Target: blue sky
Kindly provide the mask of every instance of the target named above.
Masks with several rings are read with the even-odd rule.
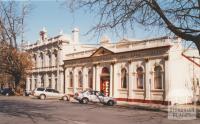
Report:
[[[49,37],[55,36],[59,34],[60,30],[63,30],[64,33],[71,35],[71,32],[74,27],[76,27],[80,29],[80,42],[89,44],[98,43],[99,39],[98,35],[93,36],[93,34],[85,35],[86,32],[91,29],[93,25],[97,22],[95,14],[91,14],[88,10],[87,13],[85,10],[81,9],[78,10],[73,13],[71,13],[67,7],[63,5],[63,1],[57,0],[45,0],[41,1],[37,0],[33,1],[33,0],[29,3],[31,3],[33,9],[26,19],[25,36],[25,40],[29,41],[29,43],[34,43],[38,38],[39,40],[39,31],[44,27],[46,27],[48,34]],[[102,34],[108,36],[114,42],[118,41],[118,40],[123,38],[123,36],[127,38],[127,37],[131,39],[142,39],[156,37],[159,35],[159,31],[146,31],[145,32],[144,27],[137,25],[134,31],[130,31],[122,36],[118,36],[114,33],[111,33],[108,31]]]

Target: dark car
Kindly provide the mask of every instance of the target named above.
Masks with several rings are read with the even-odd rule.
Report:
[[[7,96],[11,96],[15,94],[12,89],[13,88],[6,88],[2,90],[1,94]]]

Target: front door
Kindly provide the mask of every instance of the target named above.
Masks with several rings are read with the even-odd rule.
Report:
[[[104,93],[105,96],[109,96],[110,86],[109,80],[104,80],[102,79],[101,81],[100,90],[103,94]]]
[[[105,96],[109,96],[110,92],[109,93],[110,89],[110,72],[108,68],[107,67],[103,67],[105,68],[102,68],[102,70],[100,82],[100,91],[104,93]]]

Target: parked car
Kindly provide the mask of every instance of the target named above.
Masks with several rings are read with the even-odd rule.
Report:
[[[1,94],[7,96],[11,96],[15,95],[15,94],[12,88],[4,88],[1,92]]]
[[[107,105],[112,106],[116,104],[116,100],[114,98],[106,96],[101,92],[100,91],[86,90],[84,91],[79,93],[75,93],[74,98],[75,99],[79,101],[79,103],[86,104],[89,102],[97,102]]]
[[[51,88],[44,88],[40,87],[42,88],[37,88],[33,90],[32,95],[39,98],[39,99],[44,100],[48,98],[52,99],[50,98],[57,99],[61,99],[65,101],[68,101],[69,100],[69,96],[65,94],[59,93],[60,92],[56,90]]]
[[[3,88],[0,88],[0,95],[3,91]]]

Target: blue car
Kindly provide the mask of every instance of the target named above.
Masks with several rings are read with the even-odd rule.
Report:
[[[7,96],[11,96],[15,95],[15,94],[12,89],[13,88],[4,88],[1,92],[1,94]]]

